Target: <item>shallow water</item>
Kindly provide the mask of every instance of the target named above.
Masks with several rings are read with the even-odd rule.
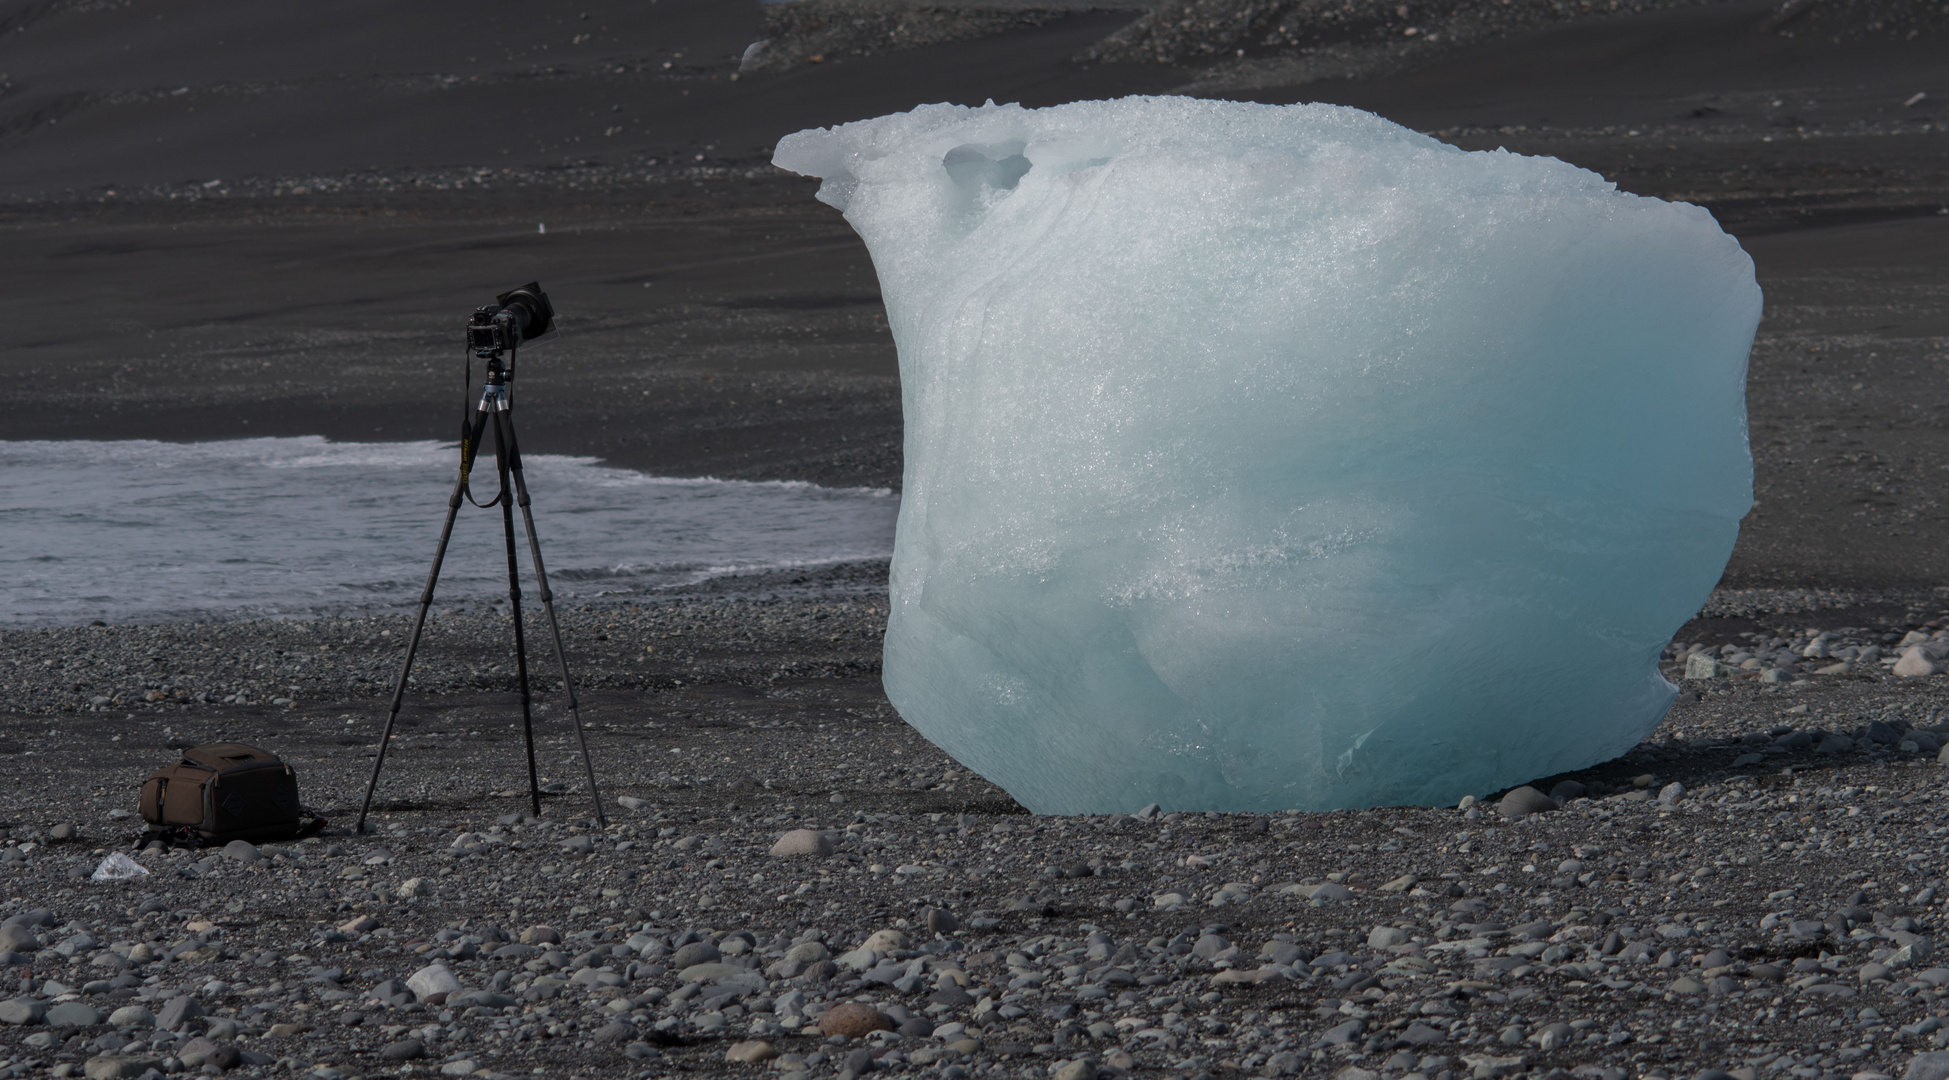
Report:
[[[0,626],[133,622],[402,609],[415,605],[434,551],[458,464],[457,448],[441,443],[334,443],[315,436],[181,444],[146,441],[0,441]],[[660,478],[595,464],[592,458],[523,455],[549,579],[559,599],[578,600],[663,590],[731,572],[814,566],[890,555],[899,498],[885,490],[825,488],[803,483]],[[436,605],[506,598],[506,557],[499,508],[463,507],[436,594]],[[473,472],[474,497],[486,502],[497,490],[492,457],[486,455]],[[526,606],[536,603],[534,581],[517,509],[516,522]]]

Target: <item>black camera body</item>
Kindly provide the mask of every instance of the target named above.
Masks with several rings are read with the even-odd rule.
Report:
[[[554,310],[538,282],[532,282],[497,296],[496,303],[480,307],[472,314],[466,328],[467,346],[482,359],[517,350],[522,345],[540,340],[553,332]]]

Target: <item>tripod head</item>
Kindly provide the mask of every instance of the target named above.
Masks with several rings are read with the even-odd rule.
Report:
[[[523,344],[541,340],[553,333],[554,310],[538,282],[531,282],[497,296],[494,304],[480,306],[471,316],[466,328],[466,342],[475,357],[484,360],[498,359],[503,352],[513,353]]]

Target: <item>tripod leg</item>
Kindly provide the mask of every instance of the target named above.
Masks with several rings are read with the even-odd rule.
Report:
[[[515,499],[522,511],[533,567],[537,578],[539,594],[550,629],[563,683],[563,687],[583,761],[598,826],[606,828],[607,824],[583,727],[579,718],[579,704],[575,694],[558,621],[552,605],[552,594],[547,578],[513,428],[511,414],[501,413],[496,416],[497,424],[506,431],[507,458]]]
[[[354,832],[362,834],[403,699],[404,693],[456,519],[461,506],[473,460],[487,416],[482,413],[475,418],[469,435],[462,443],[462,462],[455,486],[450,496],[448,510],[427,581],[423,591],[414,627],[396,684],[378,753]]]
[[[496,411],[494,415],[495,450],[502,491],[500,502],[503,515],[508,568],[511,612],[514,629],[519,689],[533,813],[538,817],[540,813],[538,781],[532,718],[532,699],[525,652],[525,640],[518,575],[513,505],[508,483],[512,443],[504,434],[506,412]]]

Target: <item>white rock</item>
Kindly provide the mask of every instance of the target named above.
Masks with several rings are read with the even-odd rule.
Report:
[[[402,899],[431,895],[433,891],[432,883],[423,877],[413,877],[402,882],[395,888],[395,895]]]
[[[874,932],[862,943],[862,948],[883,953],[888,953],[907,948],[910,941],[906,934],[896,929],[888,928]]]
[[[809,829],[797,829],[784,832],[769,850],[768,855],[781,857],[806,855],[819,856],[830,856],[835,849],[832,839],[824,833]]]
[[[109,1015],[108,1023],[118,1028],[129,1027],[149,1028],[155,1026],[155,1016],[148,1008],[138,1005],[128,1005],[117,1009]]]
[[[454,973],[444,964],[434,963],[414,972],[406,981],[406,985],[422,1002],[437,994],[443,995],[455,993],[461,989],[461,985]]]
[[[1924,677],[1936,674],[1940,668],[1930,659],[1928,652],[1920,647],[1913,647],[1905,651],[1893,666],[1892,673],[1904,677]]]

